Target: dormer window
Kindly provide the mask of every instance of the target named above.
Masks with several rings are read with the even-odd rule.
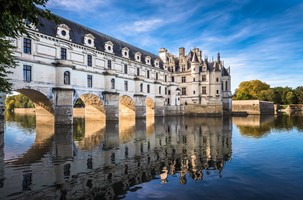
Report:
[[[105,52],[112,53],[113,53],[113,46],[114,44],[110,41],[109,41],[105,43]]]
[[[122,50],[122,57],[127,58],[129,58],[129,49],[126,47],[125,46]]]
[[[146,56],[145,59],[145,63],[149,65],[151,64],[151,57],[150,56]]]
[[[89,33],[90,34],[85,34],[84,39],[84,44],[85,46],[94,47],[94,41],[95,37],[91,34]]]
[[[141,53],[140,52],[136,52],[135,55],[135,60],[139,62],[141,62]]]
[[[159,60],[157,58],[154,62],[155,67],[159,67]]]
[[[67,25],[63,24],[60,24],[57,28],[57,34],[56,36],[63,39],[68,40],[70,40],[70,29]]]

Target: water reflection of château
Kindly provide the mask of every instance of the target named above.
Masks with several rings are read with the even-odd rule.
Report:
[[[80,125],[72,127],[56,127],[53,136],[53,143],[48,153],[42,157],[40,162],[31,164],[22,165],[18,162],[18,167],[8,167],[9,163],[5,164],[5,170],[1,169],[6,177],[0,190],[1,198],[9,195],[13,198],[41,198],[79,198],[92,199],[96,197],[107,199],[123,195],[129,190],[139,189],[138,184],[160,177],[162,183],[166,183],[171,176],[178,176],[180,184],[186,184],[189,178],[195,180],[206,179],[208,174],[212,173],[222,175],[225,162],[231,158],[232,148],[232,128],[230,119],[216,118],[196,118],[175,117],[171,118],[159,118],[149,121],[138,120],[130,124],[129,120],[117,122],[107,122],[106,126],[79,119]]]

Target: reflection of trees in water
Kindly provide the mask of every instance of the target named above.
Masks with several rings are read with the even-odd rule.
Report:
[[[74,141],[80,141],[84,138],[85,134],[85,118],[74,118],[73,121],[73,137]]]
[[[302,124],[303,119],[303,115],[292,115],[280,114],[282,115],[277,115],[275,118],[274,124],[274,128],[277,130],[290,130],[294,128],[296,128],[301,131],[303,130],[303,122]]]
[[[255,137],[257,138],[262,137],[270,133],[270,131],[272,127],[271,123],[266,125],[262,125],[258,127],[256,126],[238,126],[239,130],[241,134],[246,136]]]
[[[28,114],[21,114],[10,112],[5,112],[5,121],[9,121],[10,122],[14,121],[19,123],[23,128],[27,128],[34,129],[36,126],[36,115],[34,113]]]

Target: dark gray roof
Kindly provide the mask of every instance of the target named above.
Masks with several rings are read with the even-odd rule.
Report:
[[[113,42],[114,45],[113,50],[116,56],[122,57],[122,49],[126,46],[129,50],[129,57],[131,60],[135,60],[134,55],[136,52],[140,52],[142,54],[141,58],[142,64],[146,55],[151,57],[151,64],[154,68],[154,60],[158,59],[160,61],[159,65],[162,70],[163,68],[163,63],[159,56],[156,55],[139,48],[117,39],[104,34],[71,21],[64,18],[58,16],[60,21],[59,24],[66,24],[70,29],[70,38],[72,42],[83,46],[84,35],[90,33],[95,37],[95,45],[96,49],[100,51],[105,52],[104,47],[105,43],[109,41]],[[43,26],[39,26],[37,27],[40,33],[42,33],[56,38],[57,30],[57,24],[53,21],[48,20],[43,18],[39,18],[39,20]]]

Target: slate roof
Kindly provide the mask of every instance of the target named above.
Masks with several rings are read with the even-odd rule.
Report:
[[[136,52],[141,52],[141,62],[145,64],[145,57],[150,55],[151,59],[151,66],[155,67],[154,64],[154,60],[158,59],[160,61],[159,64],[160,69],[163,69],[163,63],[160,57],[156,55],[139,48],[127,43],[89,28],[59,16],[58,17],[60,21],[58,25],[53,21],[48,20],[43,18],[39,18],[39,21],[45,26],[37,26],[39,32],[56,38],[57,30],[57,26],[60,24],[66,24],[70,29],[70,38],[72,42],[80,45],[84,45],[84,35],[90,33],[95,37],[95,45],[96,49],[100,51],[105,52],[104,46],[106,42],[110,41],[114,44],[113,51],[116,56],[122,57],[122,49],[126,46],[129,50],[129,59],[136,61],[134,56]]]

